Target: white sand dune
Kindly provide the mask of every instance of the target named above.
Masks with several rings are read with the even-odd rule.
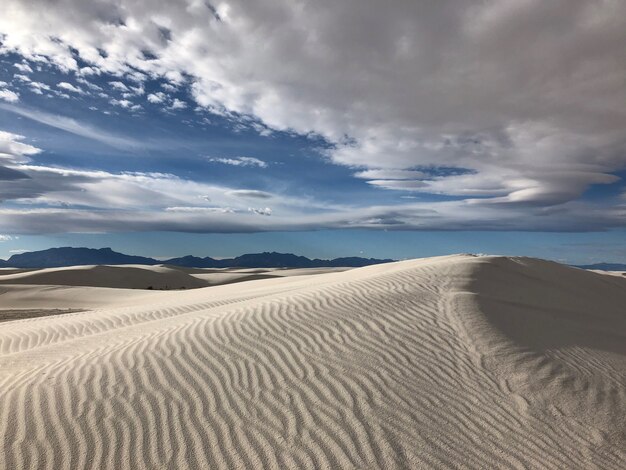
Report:
[[[99,265],[87,265],[67,267],[39,269],[0,275],[0,284],[62,285],[71,286],[85,286],[136,289],[174,289],[206,287],[208,283],[183,271],[162,266],[128,265],[117,266]]]
[[[622,469],[626,455],[626,280],[532,259],[470,256],[462,255],[401,262],[320,275],[271,279],[185,291],[153,292],[135,302],[80,313],[0,323],[0,438],[3,448],[1,469],[125,468],[451,468]]]
[[[206,269],[169,266],[125,265],[110,266],[106,265],[85,265],[68,267],[37,269],[0,269],[0,285],[25,285],[72,286],[104,287],[122,289],[146,289],[165,290],[188,289],[279,277],[318,274],[343,271],[350,268],[327,268],[281,269],[272,268],[258,269]]]
[[[11,284],[4,285],[0,284],[0,322],[2,315],[1,311],[5,309],[88,309],[140,305],[157,301],[169,292],[157,291],[76,286],[48,285]]]

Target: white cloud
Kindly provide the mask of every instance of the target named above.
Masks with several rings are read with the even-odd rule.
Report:
[[[75,86],[70,83],[66,82],[61,82],[57,84],[57,87],[77,94],[85,94],[85,91],[80,88]]]
[[[21,163],[29,161],[31,156],[40,153],[41,149],[23,142],[24,136],[4,131],[0,131],[0,163]]]
[[[130,90],[123,82],[119,81],[113,81],[109,82],[109,84],[112,88],[118,91],[125,92],[129,92]]]
[[[171,92],[175,92],[179,89],[177,87],[171,84],[167,83],[162,83],[161,86],[164,90]]]
[[[146,143],[107,132],[87,124],[79,122],[71,118],[32,109],[22,106],[22,107],[0,104],[0,108],[35,121],[83,137],[95,140],[117,148],[130,149],[144,147]]]
[[[19,101],[19,94],[13,91],[5,89],[0,89],[0,100],[4,100],[10,103],[14,103]]]
[[[248,208],[248,211],[260,215],[268,216],[272,215],[272,209],[268,207],[264,207],[266,208]]]
[[[170,92],[188,87],[198,104],[223,116],[251,116],[260,128],[319,135],[331,144],[325,155],[331,162],[353,168],[359,178],[383,189],[460,196],[467,201],[435,206],[447,226],[467,226],[466,213],[490,226],[506,226],[510,213],[536,227],[549,227],[548,218],[568,224],[553,212],[557,208],[572,217],[571,227],[586,221],[604,226],[623,222],[621,207],[606,208],[597,219],[583,212],[588,206],[577,202],[590,185],[615,182],[614,173],[626,168],[626,109],[622,102],[626,69],[622,47],[626,40],[626,3],[618,1],[469,0],[461,2],[375,2],[371,1],[317,2],[267,0],[253,5],[242,0],[217,1],[211,10],[204,2],[191,2],[183,9],[176,2],[122,1],[109,9],[77,0],[65,0],[63,8],[48,8],[46,0],[6,0],[8,14],[0,16],[3,50],[51,62],[63,70],[83,71],[76,59],[77,53],[92,73],[111,73],[121,78],[110,87],[125,93],[133,93],[122,80],[140,83],[146,76],[168,80],[163,89]],[[392,218],[370,213],[366,225],[381,226],[383,222],[404,220],[401,212]],[[411,209],[404,204],[399,209],[410,220]],[[409,173],[418,167],[430,177]],[[152,51],[156,58],[146,59],[144,51]],[[468,170],[450,173],[449,168]]]
[[[124,108],[129,108],[133,106],[133,104],[131,101],[124,99],[121,100],[113,99],[109,101],[111,105],[118,106]]]
[[[133,94],[137,96],[140,96],[145,94],[145,90],[143,86],[141,84],[137,86],[130,86],[130,88]]]
[[[264,161],[257,158],[251,157],[210,157],[207,161],[218,163],[234,166],[255,167],[263,168],[267,168],[268,164]]]
[[[187,206],[179,206],[175,207],[169,207],[165,208],[165,212],[202,213],[220,213],[224,214],[229,213],[233,213],[237,212],[233,209],[228,207],[209,207]]]
[[[83,67],[78,70],[78,74],[82,76],[100,75],[102,73],[101,72],[98,68],[94,67]]]
[[[365,179],[387,179],[404,180],[424,178],[428,177],[424,172],[412,170],[379,169],[371,169],[369,170],[361,171],[354,174],[355,177]]]
[[[15,63],[14,66],[16,68],[23,73],[33,73],[33,71],[31,67],[26,63]]]
[[[159,104],[162,103],[168,99],[168,97],[165,93],[161,92],[155,92],[157,93],[152,93],[147,96],[147,100],[151,103],[155,104]]]
[[[183,101],[176,98],[175,98],[169,107],[169,109],[175,110],[178,109],[184,109],[187,107],[187,103]]]
[[[368,183],[369,184],[387,189],[402,190],[407,190],[411,191],[425,188],[428,185],[422,181],[416,180],[369,180]]]
[[[78,77],[76,81],[86,86],[90,89],[96,91],[103,91],[102,87],[99,86],[82,77]]]
[[[31,91],[36,94],[43,94],[44,91],[49,91],[51,90],[50,86],[46,84],[41,82],[32,81],[28,83],[31,88]]]
[[[29,158],[41,150],[22,141],[24,137],[6,132],[0,132],[0,155],[7,163],[8,169],[21,175],[19,181],[9,176],[0,187],[0,200],[12,202],[11,208],[0,208],[0,225],[5,233],[38,233],[133,230],[162,230],[228,232],[247,232],[263,230],[302,230],[324,228],[364,228],[412,230],[444,229],[449,230],[469,229],[500,230],[528,229],[543,230],[580,230],[590,226],[606,228],[617,226],[626,216],[626,206],[597,206],[579,203],[566,203],[556,208],[512,206],[503,211],[498,204],[481,200],[405,203],[400,206],[388,205],[375,206],[333,205],[310,199],[301,199],[282,194],[250,189],[238,189],[183,179],[170,174],[137,172],[113,173],[100,170],[81,170],[29,164]],[[272,207],[250,207],[250,200],[272,200]],[[403,183],[413,180],[388,180]]]

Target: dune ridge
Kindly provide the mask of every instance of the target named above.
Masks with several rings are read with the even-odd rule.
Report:
[[[626,351],[626,280],[532,259],[460,255],[377,265],[344,272],[264,280],[179,292],[161,292],[133,304],[45,318],[0,323],[0,437],[4,457],[0,468],[540,468],[621,468],[626,458]]]
[[[263,279],[270,279],[278,277],[320,274],[328,272],[339,272],[351,268],[290,268],[286,269],[268,268],[233,268],[188,268],[176,266],[120,265],[82,265],[78,266],[35,269],[0,269],[0,289],[7,286],[34,285],[108,288],[121,289],[173,290],[190,289]]]

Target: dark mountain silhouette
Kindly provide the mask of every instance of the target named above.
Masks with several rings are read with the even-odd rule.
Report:
[[[583,265],[574,266],[583,269],[588,269],[608,271],[626,271],[626,264],[614,263],[595,263],[597,264]]]
[[[206,268],[212,268],[221,267],[219,264],[219,260],[214,259],[210,257],[204,257],[204,258],[188,255],[187,256],[170,259],[162,262],[165,264],[183,267]]]
[[[6,266],[21,268],[36,268],[59,267],[79,265],[91,265],[106,264],[110,265],[131,264],[140,264],[151,265],[160,264],[160,262],[151,258],[127,255],[113,251],[111,248],[94,249],[84,248],[60,247],[39,251],[27,252],[11,256],[6,262]]]
[[[380,259],[352,257],[338,258],[330,260],[314,259],[287,253],[267,252],[262,253],[246,254],[234,258],[224,259],[215,259],[208,257],[202,258],[190,256],[186,256],[181,258],[175,258],[162,262],[165,264],[188,267],[219,268],[231,267],[250,268],[277,268],[281,267],[292,268],[333,267],[358,267],[394,261],[390,259]]]
[[[146,257],[128,255],[116,252],[109,248],[98,249],[63,247],[12,255],[7,261],[0,260],[0,267],[35,268],[62,267],[80,265],[104,265],[139,264],[149,265],[164,264],[183,267],[208,268],[224,268],[228,267],[249,268],[279,268],[344,267],[357,267],[394,261],[392,259],[370,259],[355,257],[338,258],[332,260],[310,259],[306,257],[287,253],[267,252],[251,254],[245,254],[234,258],[224,259],[216,259],[209,257],[186,256],[162,261]]]

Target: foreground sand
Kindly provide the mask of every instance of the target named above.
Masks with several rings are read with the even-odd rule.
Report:
[[[452,256],[367,267],[340,273],[263,280],[187,291],[143,293],[123,306],[98,308],[94,311],[0,323],[0,441],[3,447],[1,468],[42,468],[475,468],[600,469],[623,468],[626,456],[626,280],[526,258]]]

